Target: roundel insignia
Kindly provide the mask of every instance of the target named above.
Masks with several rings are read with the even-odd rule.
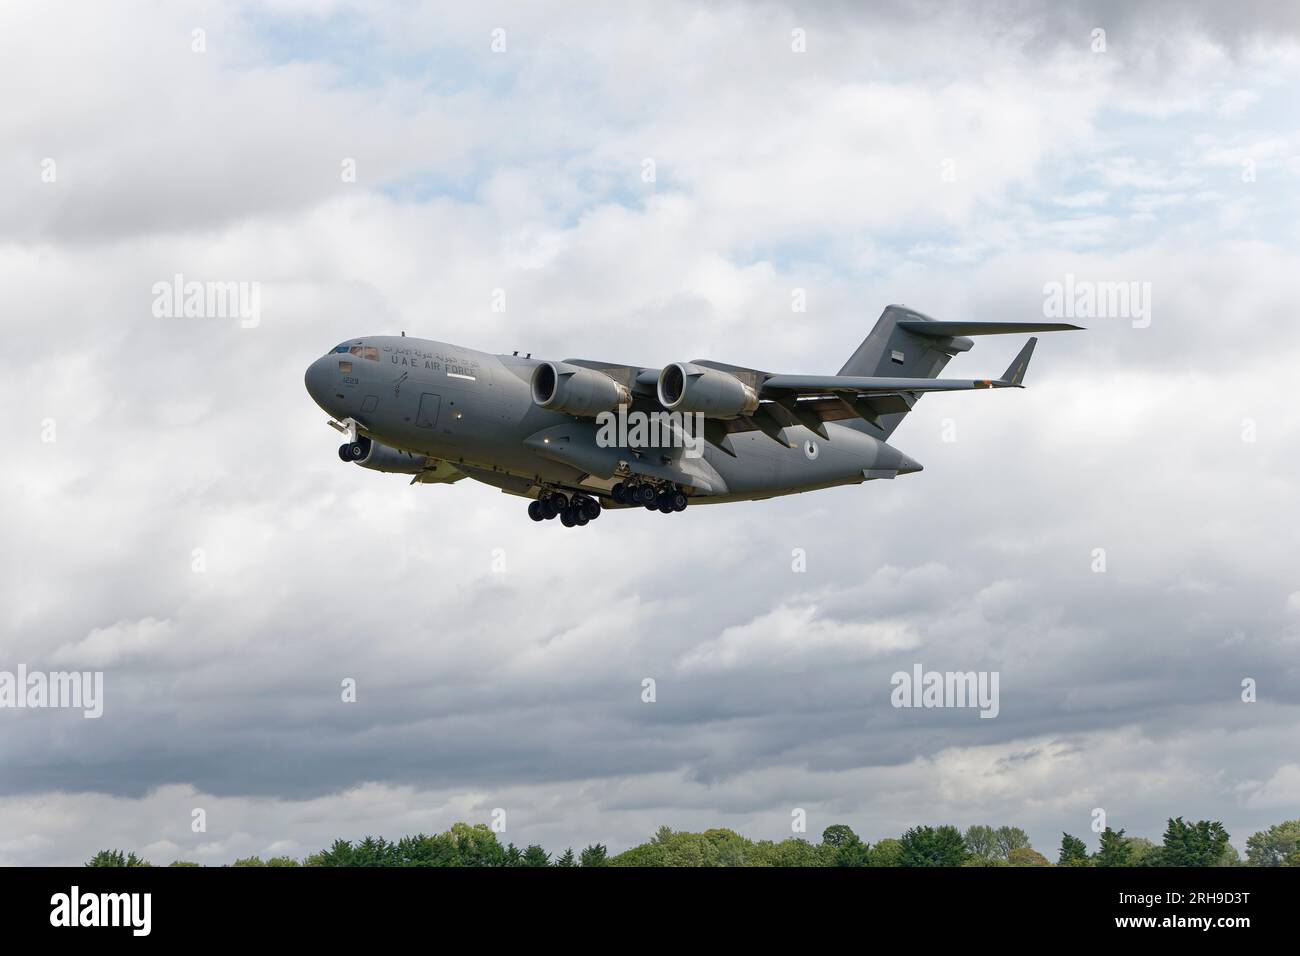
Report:
[[[809,461],[816,460],[819,454],[819,447],[814,440],[810,439],[804,442],[803,448],[804,454]]]

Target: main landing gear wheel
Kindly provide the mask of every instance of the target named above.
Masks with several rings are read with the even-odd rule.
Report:
[[[581,513],[585,520],[594,520],[600,516],[601,512],[601,506],[597,501],[591,498],[584,498],[581,503]]]
[[[627,503],[626,498],[626,486],[620,482],[615,484],[611,490],[611,498],[618,504],[623,504]]]
[[[560,514],[561,523],[566,527],[573,527],[577,523],[574,510],[566,507]]]
[[[538,522],[545,520],[545,516],[542,511],[542,507],[540,501],[531,501],[528,506],[528,515],[533,521]]]
[[[678,512],[685,511],[690,501],[682,491],[675,491],[669,494],[669,500],[673,511]]]

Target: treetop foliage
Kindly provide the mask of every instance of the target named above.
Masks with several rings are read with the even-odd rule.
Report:
[[[716,828],[697,833],[660,827],[649,841],[612,856],[604,844],[594,843],[577,852],[571,847],[553,856],[538,843],[521,849],[511,842],[503,846],[497,834],[485,824],[456,823],[440,835],[417,834],[390,841],[380,836],[367,836],[356,842],[342,839],[300,861],[286,856],[237,858],[231,867],[292,867],[301,866],[393,867],[438,866],[483,867],[527,866],[540,867],[646,866],[659,867],[754,866],[790,867],[1005,866],[1231,866],[1243,864],[1220,821],[1192,821],[1170,817],[1160,845],[1109,827],[1101,834],[1097,852],[1090,854],[1084,840],[1064,832],[1055,864],[1031,846],[1026,831],[1012,826],[971,825],[964,833],[952,825],[911,827],[898,838],[883,838],[872,846],[845,823],[826,827],[818,844],[801,837],[753,841],[730,829]],[[1289,820],[1253,834],[1246,842],[1246,866],[1300,866],[1300,820]],[[94,867],[135,867],[152,865],[135,854],[115,849],[98,851],[85,865]],[[197,866],[193,862],[175,861],[171,866]]]

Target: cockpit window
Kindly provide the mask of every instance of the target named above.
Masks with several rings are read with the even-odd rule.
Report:
[[[346,343],[338,346],[332,350],[335,353],[348,353],[349,347]]]
[[[351,354],[358,356],[366,360],[379,361],[379,355],[377,347],[369,346],[353,345],[349,350]]]

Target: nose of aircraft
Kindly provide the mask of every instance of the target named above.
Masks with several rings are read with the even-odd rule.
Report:
[[[331,364],[331,357],[327,355],[319,358],[309,365],[306,371],[304,379],[306,390],[316,403],[327,410],[326,405],[330,387],[329,376]]]

